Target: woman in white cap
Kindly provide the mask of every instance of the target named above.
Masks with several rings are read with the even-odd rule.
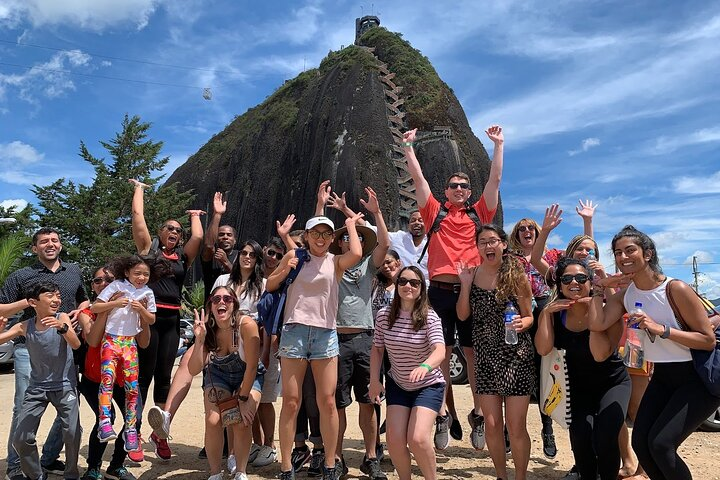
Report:
[[[281,457],[281,480],[290,480],[295,478],[291,460],[297,413],[301,399],[302,385],[307,367],[309,362],[316,384],[316,398],[320,415],[320,428],[326,451],[335,452],[339,428],[335,397],[337,373],[338,340],[336,330],[336,317],[338,306],[338,285],[344,271],[358,263],[362,257],[362,247],[356,229],[356,222],[362,218],[363,214],[357,214],[345,220],[350,247],[346,253],[337,256],[328,251],[333,242],[335,226],[331,220],[323,216],[312,217],[306,222],[305,233],[307,257],[287,292],[279,348],[282,370],[283,399],[279,422],[279,430]],[[266,289],[273,292],[281,287],[287,276],[298,264],[296,250],[290,250],[282,259],[279,266],[267,280]],[[323,478],[338,479],[333,455],[326,455]]]

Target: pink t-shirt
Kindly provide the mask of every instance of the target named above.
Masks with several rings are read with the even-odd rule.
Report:
[[[440,229],[431,236],[427,254],[428,258],[428,270],[430,279],[441,274],[448,274],[457,275],[456,263],[461,261],[470,266],[478,266],[481,261],[477,248],[475,224],[467,214],[464,206],[458,207],[446,201],[448,209],[447,216],[443,219]],[[419,209],[427,232],[431,229],[432,225],[440,210],[441,204],[432,194],[425,205]],[[483,195],[479,199],[473,206],[481,223],[490,223],[495,215],[496,209],[489,211]]]
[[[410,373],[422,363],[426,361],[432,352],[432,345],[444,343],[441,321],[433,309],[428,310],[427,324],[417,331],[413,330],[411,312],[400,311],[393,327],[389,328],[388,318],[390,307],[385,307],[379,311],[377,315],[373,343],[375,347],[384,347],[388,354],[391,366],[389,374],[398,386],[407,391],[413,391],[430,385],[446,382],[439,367],[429,372],[422,381],[412,383],[408,381]]]
[[[323,257],[318,257],[309,253],[309,259],[304,262],[297,276],[288,289],[284,313],[284,324],[297,323],[310,326],[336,330],[336,321],[339,303],[338,298],[338,288],[339,284],[335,271],[334,254],[328,253]]]

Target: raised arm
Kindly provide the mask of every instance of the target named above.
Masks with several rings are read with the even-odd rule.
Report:
[[[325,216],[325,207],[330,197],[331,191],[330,180],[325,180],[319,185],[317,193],[316,206],[314,216]]]
[[[297,245],[290,235],[293,226],[296,220],[295,214],[291,214],[286,217],[283,223],[276,221],[276,228],[278,235],[283,242],[285,246],[287,251],[294,250],[297,246]]]
[[[492,125],[485,132],[494,145],[493,156],[488,180],[483,190],[483,194],[486,205],[491,212],[498,208],[499,197],[499,190],[503,168],[504,154],[503,150],[504,146],[504,136],[502,132],[502,127],[496,125]]]
[[[586,200],[584,203],[580,198],[579,203],[576,207],[576,211],[583,221],[584,230],[583,233],[589,237],[593,237],[593,218],[595,210],[599,204],[595,204],[590,200]]]
[[[349,250],[343,254],[336,256],[337,266],[338,267],[336,273],[339,278],[345,270],[357,264],[362,259],[362,246],[357,233],[356,224],[363,217],[363,213],[358,213],[346,219],[345,223],[349,237]]]
[[[390,237],[381,211],[376,192],[371,188],[366,186],[365,191],[368,196],[368,201],[360,199],[360,204],[374,216],[377,229],[377,239],[378,243],[372,254],[373,263],[376,268],[380,268],[390,247]]]
[[[144,216],[144,190],[149,186],[135,179],[128,179],[134,186],[134,191],[132,201],[131,223],[132,227],[132,235],[137,251],[141,255],[146,255],[149,251],[152,241]]]
[[[200,373],[205,366],[206,356],[204,342],[206,334],[205,312],[203,308],[199,314],[197,310],[194,311],[194,318],[195,316],[193,331],[195,337],[195,341],[193,351],[188,362],[188,370],[191,375],[194,376]]]
[[[7,326],[8,319],[3,316],[0,316],[0,344],[2,344],[20,336],[24,336],[26,332],[27,321],[23,321],[15,324],[7,330],[5,330],[6,324]]]
[[[556,203],[547,208],[541,229],[534,244],[531,256],[531,263],[544,278],[551,267],[543,257],[545,252],[546,244],[551,231],[559,225],[562,221],[562,211]]]
[[[223,194],[220,192],[215,192],[213,199],[213,214],[204,237],[204,245],[203,245],[201,257],[203,261],[208,262],[213,259],[218,235],[219,228],[222,216],[226,211],[227,201],[223,198]]]
[[[408,165],[408,170],[413,180],[416,190],[416,199],[419,207],[423,209],[431,195],[431,191],[428,183],[424,176],[418,160],[413,149],[413,143],[416,137],[417,128],[403,133],[403,144],[405,153],[405,157]]]
[[[199,210],[187,210],[186,212],[190,218],[191,236],[184,246],[184,252],[187,257],[187,265],[192,264],[200,249],[203,238],[203,229],[200,216],[206,214],[206,212]]]
[[[9,317],[29,307],[29,305],[26,299],[22,299],[11,303],[0,304],[0,316],[5,317]]]

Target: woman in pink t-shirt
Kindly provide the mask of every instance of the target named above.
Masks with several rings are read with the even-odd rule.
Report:
[[[387,417],[387,438],[389,451],[400,480],[411,479],[411,451],[425,479],[436,479],[436,463],[431,434],[435,420],[442,406],[445,380],[439,367],[444,358],[445,347],[440,318],[429,306],[425,280],[421,271],[415,265],[401,269],[396,281],[395,295],[391,304],[378,312],[371,356],[369,396],[375,403],[380,403],[382,391],[386,393],[388,406]],[[380,367],[386,349],[390,360],[390,367],[384,388],[380,381]]]

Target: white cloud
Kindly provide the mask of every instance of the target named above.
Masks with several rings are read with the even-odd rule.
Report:
[[[715,194],[720,193],[720,171],[719,171],[709,176],[697,176],[693,177],[689,176],[684,176],[678,179],[673,182],[674,188],[677,193],[688,194]]]
[[[705,263],[713,263],[714,257],[710,252],[698,250],[691,255],[686,258],[683,264],[687,264],[692,265],[694,260],[700,264]]]
[[[659,155],[671,153],[683,147],[702,144],[720,142],[720,125],[712,128],[704,128],[691,133],[685,134],[681,136],[672,136],[674,137],[663,136],[657,139],[655,144],[648,153]]]
[[[39,152],[32,146],[19,141],[14,141],[9,143],[0,143],[0,162],[2,162],[4,166],[16,166],[18,163],[23,164],[29,164],[37,162],[44,158],[44,154]]]
[[[46,25],[75,25],[88,30],[101,31],[108,27],[126,24],[132,25],[139,30],[147,25],[151,16],[160,4],[162,0],[124,0],[120,2],[115,0],[10,0],[5,2],[4,6],[0,6],[0,21],[12,26],[16,25],[23,21],[29,21],[33,26],[38,27]]]
[[[28,201],[24,199],[7,199],[0,202],[0,207],[7,211],[12,208],[17,212],[21,211],[27,207]]]
[[[579,149],[569,151],[568,153],[570,156],[574,156],[578,154],[583,152],[587,152],[589,149],[600,145],[601,143],[599,139],[594,137],[590,137],[582,140],[581,145]]]

